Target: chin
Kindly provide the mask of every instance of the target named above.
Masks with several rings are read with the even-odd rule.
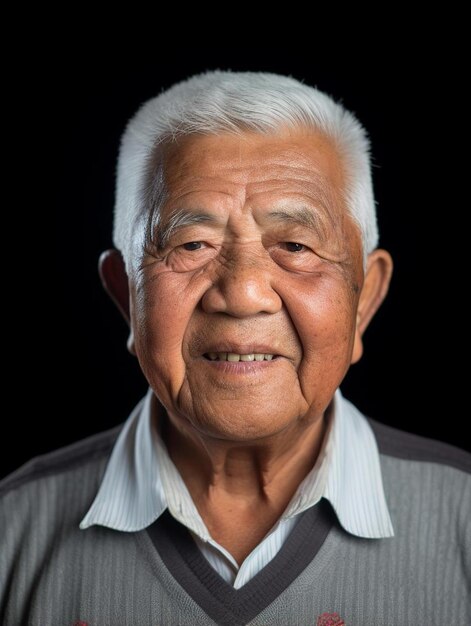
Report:
[[[195,427],[201,432],[208,436],[229,441],[246,442],[254,441],[274,436],[285,430],[291,424],[297,420],[295,416],[285,416],[274,419],[272,414],[266,413],[262,416],[237,413],[232,415],[226,415],[223,419],[220,416],[211,418],[207,415],[201,416],[197,416],[192,422]]]

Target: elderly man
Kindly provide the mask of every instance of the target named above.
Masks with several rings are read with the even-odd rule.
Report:
[[[128,347],[136,356],[151,388],[122,427],[34,460],[1,483],[1,615],[5,624],[80,625],[325,625],[392,626],[470,624],[470,455],[449,446],[407,434],[366,419],[341,394],[338,388],[349,367],[362,356],[362,335],[386,294],[392,270],[390,254],[379,248],[366,133],[354,116],[324,94],[290,78],[268,74],[215,72],[193,77],[144,104],[125,129],[119,156],[114,234],[116,249],[103,254],[99,267],[103,284],[131,326]]]

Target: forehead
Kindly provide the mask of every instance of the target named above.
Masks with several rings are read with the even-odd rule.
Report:
[[[186,137],[165,148],[163,154],[163,169],[167,191],[178,196],[207,191],[213,191],[239,197],[242,201],[262,195],[289,192],[310,195],[338,196],[343,188],[343,173],[341,160],[331,141],[322,135],[314,132],[286,131],[276,135],[265,135],[253,133],[234,135],[225,134],[209,136],[194,135]]]
[[[254,221],[262,228],[310,228],[311,232],[318,235],[315,242],[317,252],[327,258],[336,258],[348,264],[353,259],[361,265],[361,238],[358,228],[347,211],[343,192],[345,179],[342,161],[331,140],[315,132],[286,132],[275,135],[248,133],[234,135],[188,136],[164,147],[160,155],[164,187],[163,201],[159,206],[158,219],[162,242],[177,228],[200,221],[231,225],[240,236],[244,228],[252,229]],[[274,217],[277,221],[266,221]]]

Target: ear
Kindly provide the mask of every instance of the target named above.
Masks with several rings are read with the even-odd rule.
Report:
[[[129,287],[128,279],[123,258],[120,252],[114,249],[104,251],[100,256],[99,261],[99,274],[104,288],[126,321],[130,328],[130,333],[127,344],[128,350],[135,355],[132,327],[130,323],[130,310]]]
[[[354,344],[351,363],[356,363],[361,357],[363,353],[363,347],[362,336],[374,315],[387,295],[393,269],[393,262],[389,253],[385,250],[381,249],[377,249],[368,256],[366,270],[363,285],[358,303]]]

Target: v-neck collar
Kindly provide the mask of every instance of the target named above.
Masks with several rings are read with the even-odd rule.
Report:
[[[239,590],[225,582],[206,560],[194,542],[189,531],[166,511],[146,530],[164,563],[172,575],[180,585],[205,612],[209,617],[222,626],[244,626],[276,599],[304,570],[315,557],[337,519],[329,503],[323,498],[317,505],[310,508],[300,515],[300,519],[277,555],[253,578]]]

